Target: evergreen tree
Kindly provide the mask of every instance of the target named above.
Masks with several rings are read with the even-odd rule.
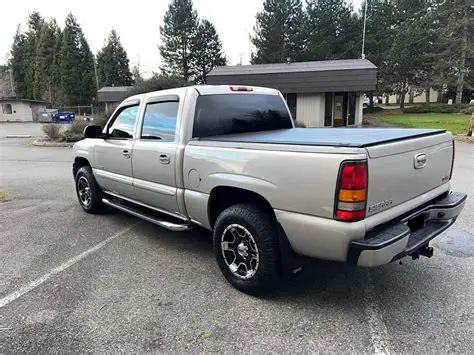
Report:
[[[159,47],[161,56],[163,60],[162,72],[183,77],[186,82],[190,81],[195,75],[192,64],[192,54],[191,50],[192,42],[196,34],[198,23],[198,17],[197,13],[193,8],[192,0],[172,0],[164,17],[163,24],[160,28],[162,43]]]
[[[25,52],[26,58],[25,63],[25,73],[26,93],[25,97],[29,99],[34,99],[34,85],[35,77],[36,55],[36,49],[40,34],[41,29],[44,23],[44,20],[38,12],[34,12],[29,15],[28,26],[28,30],[26,34],[25,46],[26,46]]]
[[[53,80],[55,75],[54,70],[54,63],[56,55],[57,43],[61,32],[55,20],[51,20],[50,22],[44,22],[41,28],[36,48],[33,90],[34,98],[40,100],[42,99],[51,102],[53,101],[53,90],[57,83]]]
[[[360,45],[362,37],[362,31],[361,20],[353,11],[352,7],[343,0],[308,0],[307,5],[308,27],[307,29],[310,42],[309,52],[312,60],[359,58],[361,54],[360,49]]]
[[[19,98],[27,98],[27,93],[26,74],[25,70],[27,58],[26,51],[26,37],[21,31],[20,25],[18,26],[15,34],[13,43],[11,51],[11,58],[9,64],[12,71],[12,75],[14,80],[15,95]]]
[[[222,45],[215,28],[213,24],[207,20],[203,19],[198,26],[196,37],[193,39],[191,48],[193,56],[193,68],[197,75],[196,81],[200,83],[205,83],[207,74],[215,67],[225,65],[227,61],[223,52]]]
[[[70,105],[86,104],[90,104],[92,99],[95,95],[94,74],[94,66],[92,54],[78,22],[72,14],[69,14],[66,19],[65,27],[63,32],[59,62],[60,75],[62,91],[66,103]]]
[[[129,68],[129,61],[127,54],[120,41],[120,39],[116,31],[112,30],[108,38],[107,42],[102,49],[97,55],[97,68],[99,87],[108,86],[128,86],[132,84],[132,74]]]
[[[253,64],[266,63],[278,63],[285,62],[289,59],[292,61],[301,61],[307,59],[307,43],[305,30],[306,22],[306,17],[304,13],[301,0],[265,0],[263,11],[256,14],[256,24],[254,28],[254,34],[250,39],[256,50],[251,56],[251,61]]]

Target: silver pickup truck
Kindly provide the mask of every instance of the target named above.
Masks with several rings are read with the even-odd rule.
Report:
[[[449,191],[455,153],[452,134],[443,130],[422,129],[296,128],[280,91],[265,88],[233,86],[196,86],[155,92],[129,97],[118,106],[105,127],[89,126],[85,128],[85,139],[75,144],[73,170],[79,202],[87,213],[97,213],[110,206],[174,231],[186,231],[196,224],[213,232],[214,250],[219,267],[228,281],[239,290],[255,294],[269,291],[284,277],[301,270],[303,256],[344,262],[350,265],[368,267],[382,265],[406,257],[432,256],[433,250],[429,245],[430,240],[451,226],[465,205],[466,194]]]

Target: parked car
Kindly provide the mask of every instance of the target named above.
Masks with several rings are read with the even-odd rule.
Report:
[[[406,257],[433,256],[430,240],[452,225],[464,207],[466,194],[450,191],[454,154],[453,136],[444,130],[426,129],[294,128],[290,112],[280,92],[266,88],[231,86],[195,86],[131,96],[119,105],[104,128],[90,125],[85,130],[85,139],[75,144],[73,151],[73,171],[79,203],[87,213],[98,213],[107,205],[174,231],[188,231],[194,224],[212,230],[214,252],[221,271],[232,285],[245,292],[257,294],[271,290],[281,279],[301,270],[303,256],[344,262],[353,266],[372,267],[385,264]]]

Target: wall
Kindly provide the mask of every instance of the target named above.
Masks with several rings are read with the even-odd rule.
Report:
[[[324,93],[320,93],[316,94],[297,94],[296,116],[296,120],[303,123],[308,127],[324,127],[324,104],[325,98]]]
[[[425,90],[418,95],[414,97],[414,99],[413,103],[426,103]],[[435,89],[430,89],[430,102],[432,103],[436,103],[437,101],[438,95],[438,91],[434,90]],[[395,95],[390,95],[389,98],[389,103],[392,104],[396,104],[397,102],[396,100],[397,96]],[[409,104],[409,96],[407,93],[405,96],[405,104]],[[382,102],[385,103],[385,100]]]
[[[44,105],[33,104],[15,101],[2,101],[0,104],[0,122],[14,121],[19,122],[33,122],[33,111],[38,112],[36,111],[43,110],[47,107]],[[2,105],[6,104],[11,104],[12,108],[12,113],[8,114],[3,112]]]

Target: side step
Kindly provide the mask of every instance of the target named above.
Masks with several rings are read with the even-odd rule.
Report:
[[[117,199],[102,198],[102,202],[107,205],[147,221],[154,224],[172,231],[187,231],[193,228],[193,225],[190,223],[175,223],[161,219],[152,212],[145,212],[143,208],[136,207],[132,207],[130,203]]]

